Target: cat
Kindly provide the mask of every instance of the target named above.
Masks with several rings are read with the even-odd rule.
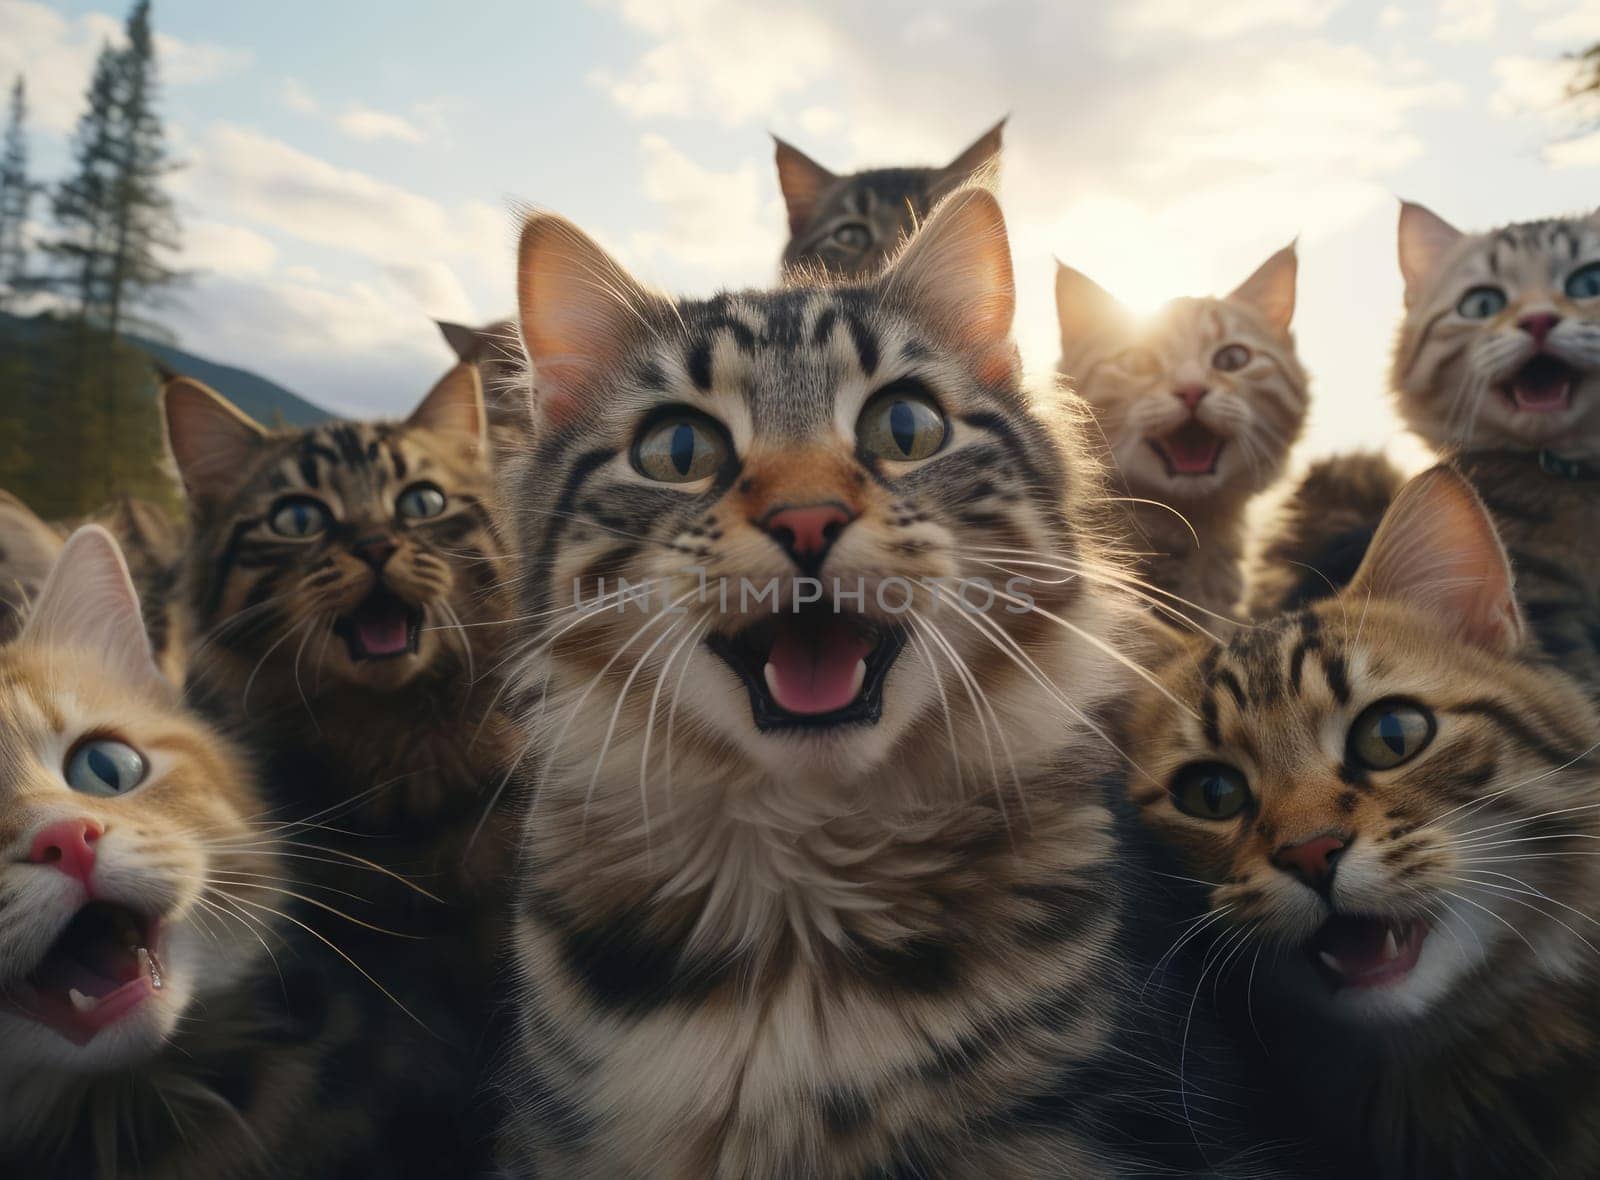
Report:
[[[522,385],[523,359],[514,321],[507,319],[489,323],[477,328],[450,321],[435,321],[442,335],[460,362],[476,365],[480,377],[488,425],[492,463],[499,464],[525,440],[530,423],[528,399]]]
[[[1524,611],[1545,652],[1575,674],[1600,701],[1600,551],[1573,542],[1592,533],[1600,516],[1600,214],[1518,223],[1480,234],[1463,233],[1421,205],[1404,202],[1398,220],[1398,254],[1405,285],[1405,312],[1393,358],[1391,382],[1397,408],[1407,425],[1466,475],[1491,510],[1517,576]],[[1277,544],[1285,558],[1267,569],[1266,581],[1290,588],[1307,581],[1304,565],[1320,570],[1329,540],[1315,529],[1302,533],[1289,529]],[[1345,492],[1326,479],[1324,492],[1342,503],[1371,503],[1360,488],[1373,480],[1359,467],[1343,479]],[[1259,606],[1269,612],[1277,603],[1264,591]],[[1301,595],[1319,593],[1316,585],[1303,584]],[[1348,549],[1355,534],[1335,539]]]
[[[1440,466],[1411,480],[1394,500],[1352,582],[1336,596],[1241,632],[1225,647],[1203,637],[1180,638],[1155,687],[1139,688],[1129,732],[1140,765],[1129,783],[1132,801],[1206,891],[1205,934],[1244,1043],[1262,1041],[1273,1092],[1287,1095],[1286,1116],[1314,1125],[1337,1174],[1452,1178],[1593,1176],[1600,1168],[1600,1132],[1591,1115],[1600,1096],[1600,979],[1591,929],[1600,913],[1600,869],[1591,852],[1600,834],[1600,721],[1576,682],[1541,655],[1514,594],[1513,575],[1487,510],[1462,475]]]
[[[869,169],[838,176],[774,135],[777,173],[786,207],[790,237],[782,256],[782,268],[786,274],[822,272],[846,278],[865,279],[877,275],[941,197],[978,176],[989,174],[997,167],[1006,119],[1002,119],[943,167],[894,167]]]
[[[1129,545],[1139,556],[1134,568],[1148,583],[1169,595],[1194,622],[1214,627],[1241,606],[1248,511],[1253,498],[1275,482],[1304,426],[1308,405],[1307,377],[1299,361],[1290,327],[1295,307],[1297,255],[1293,244],[1275,253],[1227,297],[1174,299],[1146,322],[1137,322],[1102,288],[1080,272],[1058,262],[1056,296],[1062,350],[1058,368],[1095,412],[1126,495],[1131,522]]]
[[[644,289],[572,223],[543,212],[526,220],[519,249],[520,331],[539,381],[534,444],[502,486],[524,634],[518,675],[543,686],[523,723],[536,752],[513,943],[520,1037],[502,1071],[509,1104],[502,1163],[511,1176],[1104,1176],[1144,1167],[1211,1175],[1196,1156],[1228,1158],[1222,1082],[1196,1081],[1186,1118],[1178,1057],[1182,1015],[1139,1000],[1153,961],[1132,953],[1140,910],[1122,889],[1133,866],[1107,799],[1116,757],[1099,735],[1125,684],[1119,645],[1137,621],[1098,579],[1097,473],[1076,439],[1082,423],[1038,418],[1020,382],[1009,244],[996,199],[977,186],[948,197],[880,280],[674,300]],[[1084,576],[1022,579],[1004,559],[1022,551]]]

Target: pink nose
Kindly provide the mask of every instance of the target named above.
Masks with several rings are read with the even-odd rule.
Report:
[[[835,502],[796,506],[781,506],[771,511],[760,521],[760,525],[791,557],[806,573],[814,573],[821,565],[832,545],[854,517],[843,505]]]
[[[89,819],[71,819],[50,824],[39,832],[33,840],[29,857],[30,863],[51,866],[86,885],[90,885],[96,861],[95,845],[103,834],[103,827]]]
[[[1325,835],[1279,849],[1272,858],[1274,864],[1299,877],[1307,884],[1318,890],[1326,888],[1333,878],[1338,858],[1346,846],[1345,841],[1332,835]]]
[[[1193,411],[1209,392],[1205,386],[1190,384],[1177,387],[1173,391],[1173,395],[1185,405],[1189,410]]]
[[[1553,313],[1538,313],[1525,316],[1518,320],[1517,326],[1532,337],[1538,343],[1542,345],[1550,333],[1561,321],[1561,317]]]

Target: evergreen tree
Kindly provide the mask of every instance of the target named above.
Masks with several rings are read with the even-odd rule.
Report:
[[[12,88],[4,140],[0,147],[0,306],[14,301],[23,284],[27,269],[27,250],[26,227],[35,186],[28,176],[28,149],[25,126],[26,116],[26,97],[24,79],[19,73]]]

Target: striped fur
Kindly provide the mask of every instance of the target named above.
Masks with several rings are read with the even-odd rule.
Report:
[[[1205,885],[1210,914],[1196,930],[1216,951],[1222,988],[1238,1009],[1239,1037],[1263,1043],[1274,1089],[1286,1096],[1286,1117],[1314,1125],[1339,1173],[1453,1178],[1587,1176],[1600,1167],[1600,1137],[1591,1114],[1600,1096],[1600,978],[1591,934],[1600,912],[1600,870],[1591,853],[1600,832],[1599,722],[1578,686],[1537,652],[1512,601],[1509,574],[1485,512],[1460,476],[1435,468],[1402,491],[1353,584],[1337,596],[1242,632],[1225,647],[1187,639],[1160,674],[1161,691],[1142,691],[1131,729],[1142,755],[1130,794],[1147,823],[1184,858],[1185,872]],[[1331,914],[1363,916],[1427,929],[1415,966],[1387,984],[1334,987],[1316,963]],[[1355,754],[1354,724],[1386,699],[1430,710],[1437,730],[1410,762],[1375,771]],[[1249,803],[1231,819],[1199,818],[1176,805],[1184,768],[1206,763],[1234,766],[1248,781]],[[1341,841],[1332,875],[1315,888],[1289,853],[1309,840]]]
[[[513,1110],[502,1138],[509,1174],[602,1177],[1098,1176],[1194,1170],[1198,1143],[1225,1157],[1216,1094],[1200,1081],[1191,1123],[1179,1111],[1175,1035],[1151,1047],[1128,1039],[1163,1023],[1131,982],[1150,962],[1130,958],[1122,847],[1102,787],[1115,768],[1096,730],[1123,683],[1115,651],[1128,625],[1097,582],[1096,475],[1077,444],[1077,420],[1048,423],[1030,413],[1010,341],[1010,262],[994,198],[969,188],[940,208],[880,283],[672,300],[644,291],[574,227],[547,214],[530,218],[522,238],[523,335],[539,373],[540,438],[506,483],[527,632],[521,673],[542,687],[524,726],[538,751],[515,936],[519,1041],[504,1070]],[[798,593],[794,564],[759,524],[776,505],[836,500],[853,515],[818,571],[824,578],[910,579],[917,599],[876,720],[770,732],[752,723],[752,698],[714,646],[761,615],[709,600],[666,611],[704,577],[710,587],[775,578],[785,602]],[[727,429],[732,458],[718,473],[687,484],[650,483],[629,462],[630,441],[663,405],[712,414]],[[889,461],[864,452],[854,424],[873,393],[917,383],[952,421],[949,444],[921,462]],[[1035,554],[1086,575],[1028,583],[1036,609],[967,616],[947,598],[937,606],[919,579],[1006,572],[1005,552]],[[600,576],[651,582],[655,605],[579,615],[574,593],[594,596]],[[865,603],[833,607],[895,624],[868,591]]]
[[[1058,369],[1092,408],[1128,500],[1129,540],[1139,575],[1161,591],[1185,601],[1178,604],[1195,620],[1214,627],[1217,615],[1230,615],[1241,606],[1247,514],[1252,499],[1277,480],[1304,425],[1308,404],[1307,378],[1297,356],[1290,326],[1295,302],[1296,256],[1293,244],[1274,255],[1235,291],[1224,298],[1176,298],[1145,323],[1135,323],[1107,292],[1081,273],[1058,263],[1057,302],[1062,348]],[[1189,471],[1174,463],[1171,448],[1192,431],[1217,447],[1208,471]]]
[[[790,235],[781,264],[786,274],[826,274],[863,280],[877,275],[942,197],[975,177],[992,174],[999,164],[1004,118],[944,166],[874,168],[838,176],[776,136],[775,158],[779,182],[786,204]]]

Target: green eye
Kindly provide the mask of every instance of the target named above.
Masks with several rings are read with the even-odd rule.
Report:
[[[1457,309],[1460,315],[1468,319],[1486,319],[1502,311],[1507,305],[1507,298],[1503,291],[1498,288],[1490,286],[1481,286],[1469,290],[1459,301]]]
[[[1232,343],[1217,350],[1212,359],[1212,366],[1220,371],[1229,372],[1236,371],[1243,368],[1251,358],[1251,351],[1242,344]]]
[[[111,739],[96,739],[79,744],[69,757],[63,773],[68,786],[81,793],[104,797],[116,796],[131,790],[142,782],[146,774],[146,761],[137,750],[123,742]]]
[[[1233,767],[1220,763],[1195,763],[1180,769],[1168,789],[1176,807],[1187,813],[1206,820],[1225,820],[1237,815],[1251,799],[1245,775]]]
[[[710,477],[723,468],[730,458],[731,448],[725,432],[717,422],[705,415],[690,411],[683,411],[656,419],[646,426],[634,444],[633,461],[638,472],[653,480],[669,483],[683,483]]]
[[[400,516],[415,519],[423,519],[438,516],[446,509],[446,497],[440,489],[431,483],[420,483],[411,486],[401,493],[396,502],[396,510]]]
[[[1588,299],[1600,297],[1600,261],[1583,266],[1567,278],[1565,285],[1565,291],[1568,296],[1575,299]]]
[[[303,539],[315,536],[325,531],[328,526],[328,512],[322,504],[309,498],[296,498],[284,502],[274,509],[269,518],[269,527],[280,536],[296,539]]]
[[[943,447],[949,435],[949,423],[943,412],[916,382],[895,382],[872,398],[861,413],[857,425],[858,444],[863,452],[873,457],[901,461],[913,461],[928,458]]]
[[[1399,766],[1416,756],[1432,741],[1437,727],[1433,714],[1419,705],[1404,700],[1385,700],[1368,707],[1352,725],[1347,740],[1347,760],[1368,769],[1383,770]]]

